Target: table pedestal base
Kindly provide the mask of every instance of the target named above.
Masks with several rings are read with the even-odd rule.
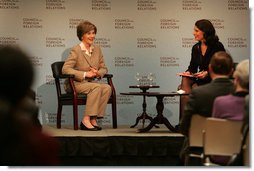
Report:
[[[155,127],[155,124],[165,124],[167,128],[173,132],[177,132],[177,131],[171,124],[166,117],[163,116],[163,112],[164,106],[163,101],[164,95],[155,95],[157,99],[156,110],[157,108],[157,116],[151,120],[150,124],[146,127],[141,129],[138,129],[138,132],[146,132],[150,130],[154,125]]]
[[[140,119],[141,120],[142,118],[142,128],[144,128],[145,120],[145,119],[149,119],[152,123],[153,118],[146,113],[142,113],[141,115],[136,118],[136,121],[134,125],[130,126],[130,128],[134,128],[136,125],[137,127],[137,125]],[[157,128],[159,128],[159,126],[155,125],[153,125]]]

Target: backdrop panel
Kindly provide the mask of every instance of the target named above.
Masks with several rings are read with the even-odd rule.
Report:
[[[113,79],[117,94],[118,125],[130,125],[134,124],[136,116],[142,112],[142,97],[120,95],[120,92],[137,91],[129,89],[129,85],[137,84],[134,75],[138,72],[142,74],[141,84],[148,84],[147,74],[151,72],[155,74],[156,78],[152,83],[161,87],[153,91],[176,91],[181,79],[175,74],[186,70],[190,60],[191,48],[195,41],[192,34],[195,21],[204,18],[211,20],[215,26],[218,36],[228,52],[233,56],[235,63],[250,57],[250,33],[249,0],[243,0],[129,0],[39,0],[35,1],[25,0],[0,0],[0,18],[2,22],[0,26],[0,44],[16,44],[20,46],[30,54],[36,71],[36,78],[32,87],[36,92],[36,101],[40,106],[40,118],[43,124],[55,124],[57,107],[56,92],[50,66],[53,62],[66,59],[71,47],[79,43],[76,33],[76,26],[82,19],[89,20],[97,26],[98,30],[95,43],[101,46],[110,73],[114,75]],[[170,97],[165,99],[164,113],[174,126],[178,123],[179,111],[179,97]],[[72,108],[64,107],[63,112],[62,123],[70,125],[73,123],[72,116]],[[147,112],[154,117],[155,112],[156,98],[151,97],[147,99]],[[106,116],[102,121],[102,125],[111,125],[111,110],[109,105]],[[84,107],[80,106],[79,111],[79,120],[81,120]]]

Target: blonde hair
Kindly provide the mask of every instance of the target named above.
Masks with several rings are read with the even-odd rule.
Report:
[[[235,78],[237,77],[239,80],[240,85],[241,87],[249,89],[249,59],[248,59],[241,61],[236,67],[236,69],[233,74],[234,79]]]

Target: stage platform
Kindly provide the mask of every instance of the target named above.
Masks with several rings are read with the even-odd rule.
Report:
[[[132,128],[128,126],[120,126],[116,129],[109,127],[103,127],[103,130],[99,131],[91,131],[73,130],[73,126],[64,126],[59,130],[55,126],[45,125],[43,127],[43,131],[59,140],[60,150],[59,155],[62,166],[180,166],[179,154],[183,141],[183,135],[178,133],[172,133],[163,125],[159,125],[160,128],[153,127],[149,132],[141,133],[137,132],[138,127]]]

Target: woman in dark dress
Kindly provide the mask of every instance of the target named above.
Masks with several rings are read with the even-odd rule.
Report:
[[[177,88],[183,90],[187,93],[190,93],[192,88],[196,86],[208,83],[211,81],[208,70],[208,66],[211,58],[215,52],[221,51],[225,51],[223,44],[220,42],[213,25],[209,20],[203,19],[202,20],[198,20],[195,24],[193,33],[194,37],[198,42],[192,47],[191,58],[190,63],[187,70],[182,74],[185,75],[192,75],[195,77],[191,77],[183,76],[182,77],[181,85]],[[188,96],[181,96],[181,101],[180,99],[181,107],[181,112],[183,115],[183,110],[186,103],[188,99]]]

